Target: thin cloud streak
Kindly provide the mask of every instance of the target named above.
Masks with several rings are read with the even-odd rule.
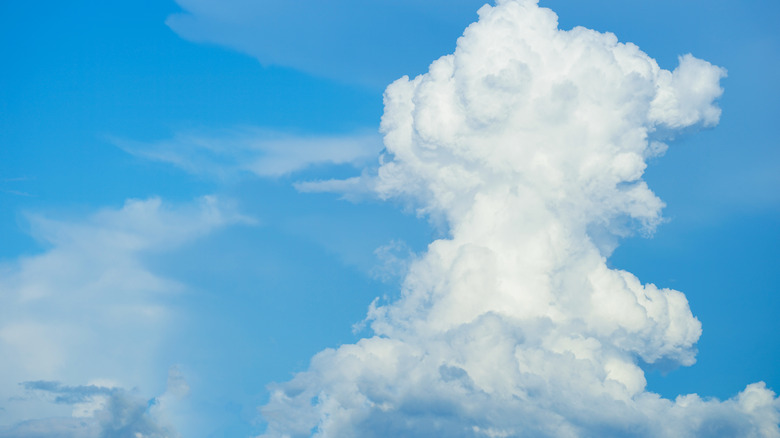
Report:
[[[458,12],[469,8],[452,8],[452,2],[441,0],[415,1],[377,0],[370,3],[348,0],[338,0],[325,3],[313,2],[285,2],[228,0],[217,3],[203,0],[176,0],[183,12],[171,15],[165,23],[182,38],[192,41],[218,44],[253,56],[263,64],[290,67],[313,75],[360,86],[380,89],[403,72],[422,70],[432,57],[440,55],[440,44],[449,42],[442,40],[442,34],[459,31],[460,21],[471,20],[473,16],[458,16]],[[478,0],[465,0],[476,8],[484,2]]]
[[[382,148],[381,137],[375,133],[367,132],[337,136],[299,136],[269,131],[256,128],[244,128],[223,132],[216,135],[205,135],[193,133],[177,133],[172,139],[148,143],[119,139],[111,139],[112,143],[129,153],[150,160],[169,163],[191,173],[221,180],[234,179],[249,175],[267,178],[280,178],[316,166],[341,165],[364,166],[368,160],[373,159]]]
[[[166,418],[166,410],[172,399],[184,395],[180,389],[181,383],[176,375],[176,370],[172,369],[167,391],[160,396],[147,400],[132,392],[119,387],[94,384],[75,386],[68,386],[56,381],[31,381],[21,383],[27,393],[50,399],[56,404],[73,406],[73,417],[55,417],[23,421],[9,427],[0,427],[0,438],[29,438],[54,436],[64,438],[113,438],[134,437],[157,438],[174,438],[180,436]]]

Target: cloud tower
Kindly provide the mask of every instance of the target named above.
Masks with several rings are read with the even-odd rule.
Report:
[[[723,69],[689,55],[681,56],[678,68],[668,72],[632,43],[620,43],[614,35],[581,28],[558,30],[556,14],[531,0],[499,0],[496,6],[483,6],[478,21],[467,28],[453,53],[432,62],[428,72],[413,79],[403,77],[387,87],[381,129],[387,151],[370,183],[379,197],[410,201],[422,213],[447,223],[448,237],[432,242],[425,253],[411,264],[398,300],[370,306],[368,320],[374,336],[316,354],[309,368],[288,382],[272,386],[271,401],[260,410],[268,422],[267,437],[482,437],[726,436],[779,437],[780,402],[763,383],[752,384],[734,398],[722,402],[690,394],[669,400],[647,391],[641,363],[693,364],[701,328],[682,292],[644,284],[631,273],[607,267],[606,261],[620,236],[636,230],[651,231],[660,221],[663,204],[642,179],[647,159],[664,153],[664,141],[682,129],[716,125],[721,112],[714,102],[720,95]]]

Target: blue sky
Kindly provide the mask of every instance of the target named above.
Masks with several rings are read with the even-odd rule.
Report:
[[[384,112],[383,91],[392,80],[426,73],[432,61],[455,50],[458,37],[477,17],[480,1],[339,1],[327,6],[307,0],[293,2],[180,0],[164,1],[1,3],[3,68],[0,74],[0,369],[0,436],[34,436],[33,425],[64,431],[74,418],[95,419],[119,402],[140,405],[142,413],[167,425],[142,424],[146,433],[177,430],[183,436],[256,436],[267,429],[259,407],[269,404],[269,383],[290,381],[318,352],[373,336],[371,327],[357,328],[375,297],[391,303],[398,299],[408,264],[421,258],[430,242],[453,235],[441,217],[414,214],[420,203],[399,195],[386,199],[352,188],[347,194],[308,189],[305,183],[374,175],[384,146],[378,130]],[[780,65],[780,6],[770,1],[542,1],[539,5],[556,11],[562,31],[581,25],[635,44],[663,69],[673,70],[687,53],[726,69],[717,126],[693,126],[674,135],[664,156],[651,158],[643,179],[665,204],[662,221],[650,238],[639,231],[623,239],[606,264],[635,274],[641,282],[682,291],[702,326],[695,365],[644,364],[648,390],[673,400],[679,393],[729,399],[755,381],[780,390],[778,322],[780,271],[780,131],[780,87],[775,77]],[[89,430],[61,436],[92,436],[109,423],[96,421]]]

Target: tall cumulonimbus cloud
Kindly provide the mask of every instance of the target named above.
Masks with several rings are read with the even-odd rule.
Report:
[[[642,283],[632,273],[608,268],[605,262],[616,238],[634,227],[650,230],[660,221],[663,204],[641,180],[647,158],[663,152],[662,137],[691,126],[713,126],[721,113],[716,105],[724,70],[686,54],[673,72],[662,69],[635,45],[619,43],[615,36],[581,28],[558,30],[556,14],[531,0],[500,0],[495,7],[485,6],[459,41],[455,53],[432,62],[429,72],[414,79],[402,78],[387,88],[382,126],[387,153],[372,184],[381,197],[413,199],[423,212],[447,220],[451,238],[437,240],[411,266],[398,301],[370,307],[369,318],[375,336],[317,354],[306,372],[272,388],[271,401],[260,410],[268,422],[267,437],[481,437],[727,436],[780,437],[780,400],[762,383],[752,384],[732,400],[720,401],[687,394],[672,401],[645,391],[645,377],[638,363],[664,361],[690,366],[701,329],[683,293]]]

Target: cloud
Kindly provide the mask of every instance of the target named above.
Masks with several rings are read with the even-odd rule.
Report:
[[[38,420],[30,420],[18,423],[11,427],[0,427],[0,437],[5,438],[49,438],[53,437],[60,438],[98,438],[100,433],[99,426],[94,422],[76,418],[47,418]]]
[[[87,402],[98,396],[108,396],[116,392],[115,388],[93,385],[71,387],[62,385],[58,382],[50,381],[28,381],[21,384],[26,390],[39,391],[49,393],[55,396],[54,403],[65,404],[75,404]]]
[[[294,182],[293,185],[297,191],[304,193],[336,193],[341,194],[343,198],[351,200],[358,200],[366,198],[376,198],[375,184],[375,177],[365,172],[359,176],[343,179],[333,179],[301,181]]]
[[[405,71],[423,69],[432,57],[439,56],[441,34],[460,30],[463,12],[473,13],[473,9],[484,3],[480,0],[459,1],[429,0],[425,2],[389,0],[376,0],[369,3],[350,0],[338,0],[326,2],[285,2],[228,0],[217,3],[203,0],[177,0],[184,12],[169,16],[167,23],[178,35],[188,40],[218,44],[253,56],[265,65],[277,65],[294,68],[308,73],[349,83],[380,88]]]
[[[681,130],[715,125],[721,112],[716,103],[724,70],[686,54],[673,72],[662,69],[635,45],[619,43],[614,35],[578,27],[566,32],[557,28],[557,15],[529,0],[503,0],[479,10],[480,20],[467,28],[454,53],[434,61],[427,73],[412,79],[404,77],[387,87],[382,128],[387,153],[370,184],[379,197],[411,201],[420,212],[447,222],[450,237],[431,242],[426,253],[411,262],[398,301],[372,304],[367,319],[375,336],[318,353],[307,369],[289,382],[271,385],[271,400],[260,409],[268,424],[266,437],[446,436],[450,437],[713,436],[780,437],[780,400],[762,382],[751,384],[733,399],[721,401],[692,394],[669,400],[647,391],[642,363],[693,365],[701,327],[682,292],[641,283],[632,273],[607,267],[606,260],[618,238],[636,229],[649,233],[661,222],[663,204],[642,179],[647,159],[664,151],[663,139]]]
[[[167,425],[158,398],[146,400],[133,393],[117,387],[95,385],[67,386],[55,381],[31,381],[22,383],[26,390],[53,399],[53,403],[78,406],[91,405],[89,412],[76,415],[72,418],[49,418],[24,421],[10,427],[0,429],[0,437],[26,438],[55,436],[60,437],[120,438],[129,437],[158,438],[171,438],[179,436],[171,426]],[[171,387],[169,377],[169,388],[162,397],[168,396],[168,392],[178,393],[178,387]],[[175,384],[181,386],[181,381]]]
[[[318,165],[364,165],[368,159],[373,159],[382,147],[381,138],[377,134],[368,132],[339,136],[296,136],[251,128],[244,128],[212,136],[189,133],[179,133],[169,140],[147,143],[112,138],[113,143],[129,153],[151,160],[170,163],[189,172],[220,179],[233,178],[243,174],[251,174],[262,177],[282,177]]]
[[[25,256],[0,265],[0,358],[0,372],[4,377],[0,390],[4,413],[0,425],[29,420],[32,412],[40,418],[63,416],[89,408],[78,399],[112,395],[97,387],[82,386],[76,390],[39,381],[69,381],[78,382],[108,379],[115,386],[137,387],[148,392],[160,365],[156,360],[167,330],[177,319],[177,311],[169,306],[170,298],[184,290],[184,285],[157,273],[145,263],[147,257],[165,253],[225,226],[250,220],[237,213],[234,207],[214,196],[206,196],[192,203],[178,205],[166,203],[159,199],[129,200],[119,209],[102,209],[85,218],[70,220],[56,220],[40,215],[29,215],[32,234],[49,248],[40,254]],[[29,380],[28,388],[59,394],[54,404],[21,395],[17,383]]]
[[[386,282],[396,278],[403,278],[408,271],[409,266],[415,255],[411,248],[403,241],[392,240],[387,244],[379,247],[373,252],[379,262],[370,272],[373,277]]]
[[[28,182],[31,178],[25,177],[15,177],[13,178],[0,178],[0,192],[5,193],[11,195],[27,197],[35,196],[27,192],[19,190],[12,189],[7,187],[17,186],[21,183]]]

